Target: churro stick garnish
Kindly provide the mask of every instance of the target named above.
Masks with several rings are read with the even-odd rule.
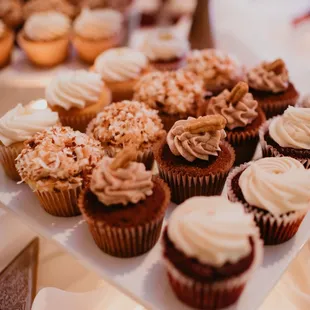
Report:
[[[233,105],[238,103],[246,94],[249,90],[248,84],[244,82],[240,82],[232,89],[228,98],[228,102],[232,103]]]
[[[135,161],[136,161],[137,157],[137,150],[136,152],[135,148],[129,147],[128,148],[124,148],[121,152],[118,153],[112,162],[110,166],[111,171],[112,170],[116,170],[120,168],[126,168],[130,162]]]
[[[194,134],[199,133],[201,133],[213,131],[224,129],[226,125],[226,120],[223,116],[219,115],[210,115],[202,117],[201,117],[194,120],[188,121],[190,122],[186,125],[185,130],[189,131],[189,132]]]

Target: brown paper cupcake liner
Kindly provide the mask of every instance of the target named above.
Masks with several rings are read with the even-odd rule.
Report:
[[[0,161],[2,165],[7,176],[11,179],[15,181],[20,181],[21,179],[19,175],[15,166],[15,160],[22,150],[23,148],[23,144],[21,143],[17,143],[14,145],[15,144],[8,146],[8,147],[1,144],[0,145]]]
[[[78,187],[65,190],[53,191],[40,190],[36,189],[35,193],[39,200],[41,205],[46,212],[54,216],[61,217],[69,217],[76,216],[81,214],[79,209],[77,205],[78,197],[82,189],[82,186],[78,186]]]
[[[254,260],[250,268],[240,275],[229,279],[211,283],[205,283],[197,281],[186,276],[177,269],[166,259],[163,259],[167,270],[169,281],[177,297],[183,302],[192,307],[200,309],[218,309],[226,307],[236,302],[240,296],[247,282],[250,278],[257,267],[262,263],[263,253],[262,241],[256,237],[255,242],[255,255]]]
[[[280,244],[290,239],[297,233],[298,229],[304,218],[307,212],[308,211],[296,211],[285,214],[279,217],[272,214],[268,212],[267,213],[260,209],[252,206],[239,200],[235,194],[232,188],[232,181],[235,176],[239,173],[244,170],[248,167],[250,163],[248,163],[235,168],[230,174],[227,179],[227,193],[229,200],[233,202],[237,202],[241,203],[244,207],[246,212],[253,214],[256,224],[260,230],[261,237],[264,241],[264,245],[273,245]]]
[[[181,60],[170,62],[164,63],[156,62],[152,62],[152,66],[157,70],[162,71],[174,71],[179,69],[185,66],[186,62],[186,60],[184,59],[179,59]]]
[[[60,121],[63,126],[68,126],[74,129],[74,130],[78,130],[83,133],[86,132],[87,127],[90,122],[96,117],[97,113],[88,113],[90,114],[80,115],[70,115],[66,116],[59,114]]]
[[[259,138],[260,144],[262,149],[263,157],[282,157],[287,156],[282,154],[281,154],[277,149],[270,145],[268,145],[265,139],[265,134],[268,132],[271,121],[277,117],[273,117],[264,123],[261,127],[259,131]],[[293,158],[299,161],[303,164],[306,169],[310,169],[310,158]]]
[[[138,152],[137,161],[138,162],[140,162],[144,164],[146,168],[146,170],[152,170],[154,162],[154,157],[153,152],[151,149],[143,152]]]

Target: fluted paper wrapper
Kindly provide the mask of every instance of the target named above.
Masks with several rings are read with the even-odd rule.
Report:
[[[70,217],[80,215],[81,213],[77,205],[78,197],[82,189],[82,186],[78,186],[78,187],[65,190],[55,191],[51,191],[35,189],[35,193],[39,200],[41,205],[46,212],[54,216],[61,217]]]
[[[96,117],[97,113],[87,113],[89,114],[81,115],[71,115],[73,116],[68,115],[64,116],[64,115],[59,114],[60,121],[63,126],[68,126],[74,129],[74,130],[78,130],[81,132],[85,133],[88,125],[92,120]]]
[[[287,156],[289,155],[284,155],[280,153],[277,149],[272,146],[267,144],[265,140],[265,134],[268,132],[270,123],[275,117],[270,119],[262,125],[259,131],[259,136],[260,144],[262,149],[263,157],[280,157]],[[296,158],[292,156],[290,156],[302,163],[306,169],[310,169],[310,158]]]
[[[229,279],[211,283],[204,283],[188,277],[175,268],[173,264],[166,259],[164,261],[170,283],[176,295],[181,301],[194,308],[203,309],[219,309],[230,306],[238,300],[247,282],[250,278],[257,267],[261,264],[263,255],[263,249],[261,240],[257,238],[254,240],[255,244],[255,253],[254,260],[250,268],[240,275]]]
[[[15,181],[20,181],[21,179],[16,169],[15,164],[15,160],[22,150],[23,148],[23,144],[21,143],[17,143],[9,146],[5,146],[1,144],[0,145],[0,161],[2,165],[7,176],[11,179]]]
[[[288,107],[289,106],[295,106],[296,103],[298,99],[298,95],[296,98],[290,99],[274,102],[268,102],[264,104],[261,104],[261,106],[263,110],[265,113],[267,119],[273,118],[274,117],[278,115],[282,115],[284,112]]]
[[[151,150],[147,150],[143,152],[138,152],[137,161],[138,162],[140,162],[144,164],[146,168],[146,170],[152,170],[154,162],[154,158],[153,151]]]
[[[153,67],[157,70],[162,71],[175,71],[185,66],[186,62],[185,59],[181,59],[177,61],[163,63],[157,62],[153,62],[151,63]]]
[[[253,207],[246,203],[244,203],[238,199],[234,192],[232,188],[232,181],[235,176],[249,166],[249,163],[235,168],[228,177],[227,182],[227,192],[229,200],[233,202],[237,202],[242,203],[244,207],[246,212],[253,214],[256,224],[260,230],[261,237],[264,241],[264,245],[273,245],[280,244],[292,238],[297,232],[308,210],[302,211],[294,211],[290,213],[284,214],[280,217],[281,216],[275,216],[270,213],[266,213],[258,208]]]

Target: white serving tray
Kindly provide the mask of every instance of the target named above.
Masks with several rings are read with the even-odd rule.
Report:
[[[137,258],[121,259],[112,257],[101,252],[95,244],[82,217],[66,218],[57,218],[46,213],[40,206],[35,196],[25,183],[18,185],[7,178],[1,167],[0,174],[0,203],[19,217],[34,230],[43,236],[57,243],[74,256],[84,265],[137,301],[148,309],[169,310],[184,310],[189,308],[180,303],[173,294],[167,279],[161,256],[162,251],[160,242],[148,253]],[[265,247],[265,252],[263,264],[255,273],[245,290],[238,303],[228,310],[254,310],[258,308],[275,285],[290,263],[295,257],[310,236],[310,214],[305,219],[296,236],[291,240],[281,245]],[[173,209],[175,205],[171,204],[167,216]]]

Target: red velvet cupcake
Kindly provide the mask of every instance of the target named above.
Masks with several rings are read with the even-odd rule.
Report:
[[[280,157],[276,158],[264,158],[257,161],[242,165],[234,169],[229,176],[227,181],[228,193],[228,198],[233,202],[237,202],[242,203],[247,212],[253,214],[255,220],[257,225],[260,229],[261,237],[266,245],[280,244],[292,238],[296,233],[309,208],[310,178],[310,171],[304,168],[300,162],[290,157]]]
[[[79,207],[88,224],[91,233],[98,247],[106,253],[118,257],[131,257],[140,255],[150,250],[156,243],[160,235],[163,219],[170,200],[170,191],[166,184],[160,179],[155,177],[152,180],[152,173],[145,170],[145,166],[141,163],[134,162],[136,155],[136,151],[129,149],[125,149],[114,159],[107,157],[103,158],[94,170],[90,184],[90,188],[83,191],[79,198]]]
[[[256,268],[261,263],[263,250],[258,231],[251,215],[245,213],[241,204],[229,202],[225,197],[215,196],[217,197],[195,197],[186,201],[176,209],[171,216],[163,237],[164,249],[164,259],[170,283],[177,297],[189,306],[200,309],[219,309],[230,306],[238,300],[247,282]]]
[[[283,113],[289,105],[294,106],[297,102],[299,95],[293,84],[289,80],[288,72],[284,62],[282,59],[278,59],[272,62],[264,62],[250,70],[247,74],[247,80],[250,87],[250,90],[254,97],[259,103],[266,115],[267,119]]]
[[[206,116],[197,119],[193,118],[177,121],[168,133],[167,138],[162,139],[159,143],[154,146],[154,156],[158,166],[160,178],[161,176],[169,186],[172,192],[172,201],[176,203],[180,203],[189,198],[195,196],[208,196],[221,194],[228,173],[232,167],[235,159],[235,154],[233,149],[228,142],[223,141],[226,135],[224,129],[226,122],[222,116]]]

